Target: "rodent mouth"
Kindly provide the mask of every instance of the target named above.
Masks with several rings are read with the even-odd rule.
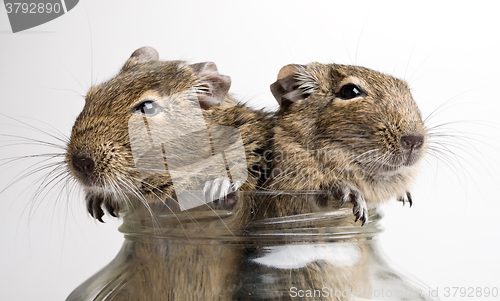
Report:
[[[90,176],[81,177],[83,176],[77,176],[78,181],[85,187],[88,188],[96,189],[100,189],[104,188],[104,185],[97,179],[94,176],[90,175]]]
[[[404,167],[409,167],[415,165],[418,160],[418,155],[414,154],[409,154],[411,155],[399,157],[395,157],[394,160],[390,160],[387,162],[380,162],[376,163],[372,169],[375,171],[382,172],[394,172]]]
[[[401,167],[403,165],[391,166],[393,165],[381,164],[378,166],[378,170],[386,172],[391,171],[395,171]]]
[[[401,164],[397,165],[393,165],[389,164],[378,163],[371,166],[371,168],[370,168],[374,174],[376,174],[383,173],[381,174],[397,172],[403,165]]]

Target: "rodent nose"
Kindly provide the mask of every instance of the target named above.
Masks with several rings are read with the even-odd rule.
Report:
[[[73,155],[72,158],[72,164],[76,171],[81,174],[86,175],[88,175],[92,173],[95,165],[93,160],[88,155],[84,154],[80,154],[78,155]]]
[[[404,150],[410,150],[417,149],[421,147],[424,141],[424,139],[423,135],[417,135],[409,135],[401,137],[401,145]]]

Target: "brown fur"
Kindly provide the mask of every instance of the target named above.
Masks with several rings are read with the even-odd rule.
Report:
[[[241,278],[235,300],[257,300],[278,301],[304,299],[345,301],[353,299],[349,296],[323,295],[313,298],[303,298],[293,297],[290,289],[294,287],[304,291],[320,290],[325,287],[340,291],[349,291],[358,288],[370,288],[369,274],[366,268],[370,253],[368,239],[365,235],[374,229],[371,223],[361,229],[349,215],[349,207],[341,208],[339,201],[332,196],[318,191],[277,191],[255,197],[257,204],[294,204],[296,211],[303,204],[309,204],[309,214],[304,210],[298,215],[269,218],[254,221],[246,226],[246,232],[257,242],[250,245],[246,252],[246,257],[239,276]],[[276,248],[284,248],[289,255],[277,263],[267,259],[267,265],[257,261],[266,259]],[[302,262],[304,266],[297,266],[296,262]],[[332,261],[325,260],[325,258],[337,258]],[[340,253],[330,253],[340,249]],[[270,205],[267,212],[275,206]],[[278,266],[285,263],[288,267]],[[341,254],[348,251],[350,255]]]
[[[185,141],[196,141],[204,130],[189,132],[194,125],[192,117],[185,113],[197,108],[198,99],[203,110],[204,129],[212,130],[212,147],[235,137],[217,137],[213,130],[217,125],[237,129],[241,135],[245,148],[246,164],[242,167],[249,171],[247,179],[239,190],[255,190],[259,184],[259,175],[257,171],[267,164],[261,155],[267,148],[272,136],[273,121],[268,113],[251,110],[227,96],[228,78],[219,74],[212,63],[189,65],[181,61],[158,61],[156,51],[150,48],[141,48],[135,52],[115,77],[106,82],[91,88],[87,93],[85,105],[75,122],[67,150],[66,160],[69,172],[84,186],[89,212],[100,221],[104,213],[102,205],[114,216],[120,209],[126,213],[125,225],[136,225],[128,230],[133,231],[147,227],[155,235],[165,230],[177,231],[183,235],[182,239],[196,238],[200,231],[205,235],[215,233],[236,233],[250,219],[253,206],[251,198],[244,201],[235,200],[236,195],[230,195],[225,199],[185,211],[177,203],[171,175],[168,171],[142,170],[136,167],[137,163],[152,164],[158,154],[153,150],[141,149],[144,155],[134,162],[131,145],[148,147],[149,139],[142,126],[143,117],[134,113],[134,109],[141,100],[146,99],[174,106],[176,110],[160,112],[158,118],[147,118],[149,128],[176,120],[168,129],[160,133],[165,148],[185,154],[186,158],[196,155],[197,147]],[[201,244],[178,244],[161,235],[150,239],[147,233],[142,233],[144,238],[127,239],[121,252],[109,267],[90,279],[74,292],[69,299],[79,294],[90,294],[95,286],[112,280],[117,285],[109,296],[116,300],[231,300],[229,290],[237,279],[235,274],[244,248],[231,244],[223,245],[213,241]],[[198,165],[194,176],[188,175],[179,185],[186,190],[204,178],[197,175],[212,171],[210,166]],[[95,165],[90,175],[84,175],[78,171],[73,162],[79,156],[89,157]],[[109,270],[119,270],[121,265],[131,268],[121,275],[108,275]],[[231,149],[224,154],[229,161],[239,155]],[[212,216],[208,219],[195,217],[201,213]],[[165,166],[171,165],[172,161],[164,160]],[[164,223],[164,218],[170,216],[169,223]],[[106,288],[101,287],[101,293],[106,295]]]
[[[289,227],[306,229],[293,223],[271,222],[285,217],[337,210],[347,201],[352,202],[356,220],[367,221],[368,213],[364,204],[365,200],[370,207],[393,198],[406,201],[410,198],[408,192],[418,170],[418,166],[426,147],[427,133],[418,108],[413,100],[407,83],[391,76],[358,66],[313,63],[305,66],[289,65],[281,69],[277,82],[270,87],[281,107],[277,114],[270,170],[265,187],[273,191],[287,191],[280,194],[258,199],[255,217],[259,219],[269,219],[268,224],[274,226],[273,233],[290,231]],[[261,265],[251,267],[256,275],[267,275],[276,280],[272,284],[258,283],[255,287],[266,286],[266,292],[278,292],[264,300],[293,300],[286,288],[295,287],[305,290],[312,290],[327,287],[341,290],[359,287],[370,288],[365,267],[370,249],[359,241],[355,246],[360,257],[356,264],[348,266],[336,266],[319,258],[298,269],[274,269]],[[410,135],[420,136],[423,144],[410,151],[402,149],[402,137]],[[290,239],[290,246],[329,243],[328,239],[311,241],[308,235]],[[363,92],[357,97],[343,99],[341,91],[346,84],[354,84]],[[277,242],[262,243],[252,249],[255,257],[264,257]],[[312,222],[310,234],[320,234],[329,229]],[[335,226],[335,230],[354,226],[354,221],[343,220]],[[352,300],[349,298],[330,296],[314,300]],[[311,196],[303,195],[304,191],[319,191],[325,193]],[[261,228],[246,227],[249,233],[261,233]],[[253,288],[249,287],[240,292],[243,297]],[[355,237],[351,240],[359,240],[364,238]]]
[[[347,184],[371,204],[377,204],[393,198],[402,198],[410,189],[426,146],[427,131],[422,121],[420,111],[413,100],[407,83],[391,76],[362,67],[331,64],[312,63],[306,66],[290,65],[283,68],[285,80],[293,79],[293,84],[288,86],[286,91],[273,89],[279,100],[282,95],[284,104],[277,114],[271,175],[266,185],[273,190],[318,190],[329,191],[342,198],[343,189]],[[264,206],[260,213],[263,217],[284,216],[317,211],[316,204],[288,203],[273,202]],[[411,152],[404,152],[400,142],[402,137],[415,134],[423,136],[423,145]],[[346,83],[354,83],[365,92],[363,96],[345,100],[338,97],[339,92]],[[287,93],[293,94],[296,99],[288,102]]]
[[[132,57],[126,63],[118,75],[105,83],[92,87],[87,93],[85,106],[75,122],[67,152],[66,159],[69,172],[84,185],[88,201],[119,208],[129,202],[134,206],[133,202],[140,199],[144,204],[171,201],[176,198],[169,172],[150,172],[137,170],[132,154],[129,133],[137,140],[137,145],[148,146],[147,137],[141,134],[131,118],[133,106],[141,99],[159,100],[174,95],[169,101],[177,104],[176,111],[164,113],[157,119],[162,120],[174,119],[184,121],[173,125],[166,131],[161,133],[169,148],[183,152],[189,157],[194,152],[190,144],[182,142],[184,132],[188,132],[193,126],[190,115],[180,116],[194,108],[192,104],[204,93],[203,80],[199,78],[190,65],[180,61],[142,61]],[[265,164],[260,153],[267,149],[272,133],[273,121],[267,113],[248,108],[228,96],[222,105],[210,107],[202,112],[206,126],[225,126],[238,129],[245,146],[245,153],[249,170]],[[96,164],[91,176],[81,177],[72,165],[73,155],[82,153],[90,156]],[[254,190],[258,184],[258,174],[248,173],[248,178],[241,190]],[[188,189],[191,182],[196,181],[196,177],[186,177],[185,189]],[[155,126],[156,118],[149,118],[148,127]],[[157,158],[145,155],[138,160],[146,161]],[[168,209],[174,212],[180,209],[174,206]],[[169,139],[169,135],[175,137],[180,139]],[[164,163],[167,167],[169,163],[164,159]],[[189,133],[196,136],[197,132]]]
[[[109,267],[84,283],[74,294],[91,292],[87,290],[107,278],[114,287],[111,293],[99,288],[115,300],[232,300],[236,290],[238,300],[250,298],[252,291],[244,287],[247,270],[240,266],[246,254],[263,255],[267,246],[264,241],[244,251],[243,246],[248,243],[238,230],[245,229],[251,236],[263,230],[248,221],[335,210],[339,207],[338,199],[351,201],[357,218],[367,215],[359,205],[360,199],[374,205],[393,197],[400,198],[408,192],[426,143],[411,155],[401,149],[401,136],[415,134],[427,135],[418,110],[404,81],[365,68],[353,66],[312,64],[306,66],[290,65],[278,77],[281,86],[274,90],[282,107],[276,114],[276,120],[266,113],[249,109],[228,97],[218,106],[211,100],[204,103],[203,117],[208,127],[226,126],[238,129],[244,142],[249,177],[240,189],[250,191],[258,189],[263,180],[265,189],[276,191],[320,190],[331,194],[327,197],[290,197],[285,195],[239,198],[232,194],[225,200],[184,211],[178,206],[169,172],[145,174],[135,166],[131,150],[128,124],[133,106],[145,97],[159,101],[171,97],[189,112],[191,99],[206,97],[207,84],[200,78],[198,68],[179,61],[158,62],[149,52],[142,61],[132,57],[115,78],[91,89],[87,95],[85,107],[75,123],[67,158],[70,172],[86,186],[89,211],[100,218],[99,208],[103,205],[113,214],[121,207],[125,207],[127,227],[121,230],[128,236],[121,252]],[[320,261],[314,261],[299,269],[271,270],[271,275],[279,280],[267,290],[288,288],[294,286],[304,289],[315,289],[324,285],[335,288],[367,286],[363,266],[363,253],[368,251],[361,246],[359,250],[361,257],[357,265],[350,267],[336,267]],[[80,151],[91,155],[96,164],[93,182],[81,178],[72,168],[72,156]],[[242,245],[211,240],[186,244],[185,239],[216,233],[225,237],[229,230]],[[339,89],[347,83],[354,83],[367,94],[362,97],[344,100],[338,98]],[[188,158],[196,152],[196,146],[175,139],[167,146],[174,150],[183,149]],[[188,138],[181,135],[192,126],[188,115],[171,134],[181,139]],[[181,186],[186,189],[204,179],[197,177],[187,177]],[[270,271],[265,266],[257,266],[251,273],[264,275]],[[285,292],[266,300],[289,300],[289,295]],[[286,231],[287,224],[277,225],[271,231]],[[298,239],[291,243],[324,243],[322,239],[302,242]],[[146,145],[146,138],[139,132],[133,136]],[[355,221],[344,221],[334,226],[353,226]],[[180,243],[170,237],[172,233],[183,235]],[[229,160],[238,154],[230,150],[225,154]],[[133,233],[145,227],[149,229],[136,237]],[[317,233],[319,224],[310,224],[311,231]],[[195,171],[205,174],[210,165]],[[124,274],[107,275],[110,269]],[[217,135],[212,135],[212,145],[217,144]],[[370,152],[371,156],[363,157],[364,152]],[[375,165],[379,160],[385,167]]]

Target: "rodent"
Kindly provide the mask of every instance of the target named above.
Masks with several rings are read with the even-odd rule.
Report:
[[[247,166],[228,166],[251,171],[264,163],[260,154],[266,149],[271,136],[272,120],[268,113],[251,109],[235,101],[228,93],[231,82],[229,77],[218,73],[214,63],[201,63],[189,65],[181,61],[159,61],[157,51],[150,47],[142,47],[134,52],[114,78],[90,89],[85,98],[85,106],[75,121],[66,153],[66,160],[69,172],[84,188],[89,213],[102,222],[103,205],[112,216],[116,216],[120,208],[136,199],[146,204],[167,202],[173,212],[184,209],[175,204],[176,194],[168,166],[204,159],[213,152],[209,145],[199,145],[198,140],[209,137],[206,131],[207,127],[226,126],[219,134],[212,128],[210,135],[211,143],[216,146],[216,140],[230,140],[232,132],[223,132],[228,128],[235,128],[243,140]],[[205,180],[202,169],[217,168],[211,165],[195,164],[194,168],[199,175],[187,178],[185,183],[179,182],[179,187],[186,189]],[[246,181],[233,189],[254,190],[258,183],[255,173],[249,172]],[[167,162],[171,152],[185,156],[178,162],[174,158]],[[231,141],[222,141],[230,150],[225,152],[226,158],[231,156]],[[203,153],[199,148],[208,148],[210,154]],[[154,134],[153,127],[159,128]],[[227,166],[222,166],[224,173]]]
[[[166,99],[182,105],[172,112],[192,111],[191,99],[199,100],[206,126],[226,126],[240,130],[245,148],[247,180],[232,188],[249,191],[260,189],[275,191],[320,190],[329,192],[343,203],[352,201],[354,215],[363,223],[367,221],[367,202],[376,204],[392,197],[411,202],[409,188],[426,146],[426,130],[406,83],[390,76],[361,67],[330,64],[290,65],[283,67],[271,89],[281,107],[275,115],[246,108],[227,95],[229,79],[219,74],[213,64],[188,65],[181,61],[161,62],[153,48],[142,48],[135,51],[116,77],[105,83],[92,88],[87,95],[85,107],[75,123],[66,155],[69,170],[86,188],[88,209],[91,215],[100,220],[103,214],[101,204],[113,215],[128,202],[142,203],[154,213],[167,211],[175,214],[184,210],[176,203],[177,195],[169,172],[153,173],[137,168],[138,161],[151,168],[150,160],[158,158],[156,149],[149,157],[147,150],[141,150],[142,157],[134,160],[130,137],[130,120],[132,115],[154,121],[158,108],[164,108]],[[208,251],[195,245],[179,246],[178,254],[184,254],[183,260],[168,261],[168,249],[152,251],[145,243],[133,246],[137,253],[152,255],[147,274],[142,275],[119,295],[142,298],[155,288],[154,283],[144,280],[150,278],[175,282],[156,293],[166,298],[184,297],[193,299],[215,296],[230,300],[232,296],[224,288],[241,284],[238,274],[243,257],[261,253],[259,247],[250,251],[239,248]],[[203,208],[232,207],[234,216],[227,226],[236,229],[247,228],[247,221],[321,211],[326,202],[309,197],[291,198],[287,197],[263,198],[256,203],[233,200],[230,196]],[[355,279],[325,275],[335,273],[336,269],[321,264],[312,271],[309,266],[296,272],[296,278],[313,285],[322,279],[331,283],[360,283]],[[168,129],[174,129],[173,137],[191,140],[184,133],[197,137],[204,131],[189,130],[195,123],[190,117],[173,114],[183,120]],[[173,153],[185,152],[185,159],[189,160],[196,156],[195,146],[161,137]],[[128,177],[128,181],[115,180],[115,184],[105,189],[94,174]],[[203,178],[188,177],[178,184],[183,188],[198,187]],[[205,275],[195,283],[190,283],[188,273],[181,277],[173,273],[180,270],[195,275]],[[147,146],[144,131],[132,136]],[[228,180],[217,178],[211,188],[220,186]],[[371,154],[379,150],[379,155],[362,157],[363,153]],[[346,274],[359,275],[358,267]],[[202,172],[206,165],[195,166],[195,170]],[[212,135],[212,144],[217,144],[217,135]],[[307,176],[311,172],[318,172],[315,178]],[[200,280],[206,289],[198,290]],[[234,267],[230,273],[223,266]],[[246,295],[244,290],[236,293]]]
[[[375,205],[393,198],[412,205],[411,186],[419,170],[419,166],[427,147],[427,130],[422,120],[420,111],[412,97],[408,84],[403,80],[364,67],[345,65],[312,63],[307,65],[289,64],[280,70],[277,81],[271,85],[271,91],[281,107],[276,114],[276,125],[274,130],[271,169],[266,186],[273,190],[317,190],[330,192],[343,202],[353,202],[353,213],[363,224],[368,220],[367,203]],[[316,204],[299,204],[275,201],[265,206],[261,213],[262,217],[285,216],[316,211]]]
[[[307,65],[292,64],[283,67],[279,72],[277,81],[269,88],[281,107],[275,114],[276,120],[265,189],[283,192],[257,200],[254,219],[267,222],[250,222],[246,229],[249,233],[258,235],[264,228],[272,233],[284,232],[284,242],[262,243],[248,249],[246,259],[242,267],[242,275],[254,281],[242,280],[243,285],[237,295],[242,300],[252,300],[248,295],[267,300],[293,300],[287,288],[293,287],[311,291],[324,287],[350,291],[349,288],[368,287],[370,282],[364,269],[368,252],[364,244],[353,246],[346,256],[357,259],[350,262],[331,263],[323,257],[342,255],[327,253],[338,249],[322,249],[331,242],[327,235],[321,236],[333,226],[335,230],[363,225],[368,222],[368,208],[393,198],[412,204],[410,190],[427,146],[428,135],[419,110],[405,81],[364,67],[345,65],[312,63]],[[342,207],[351,201],[355,220],[331,220],[321,225],[311,217],[310,225],[305,218],[319,212],[331,213]],[[288,262],[272,263],[283,254],[295,254]],[[348,296],[327,296],[317,300],[353,300]],[[300,226],[286,220],[290,216],[304,217]],[[307,235],[294,237],[296,230],[306,231]],[[348,238],[338,246],[350,246]],[[316,258],[314,252],[326,252]],[[294,260],[303,264],[294,266]],[[255,289],[265,285],[265,290]]]
[[[96,219],[102,222],[103,207],[114,217],[122,209],[141,225],[147,219],[162,223],[155,217],[171,214],[192,218],[198,210],[216,214],[219,209],[232,209],[233,216],[211,222],[205,219],[184,223],[179,219],[158,228],[185,230],[192,227],[194,231],[210,229],[215,230],[240,229],[251,216],[251,202],[238,202],[230,192],[237,190],[255,190],[260,180],[254,171],[267,164],[261,155],[271,140],[273,119],[269,113],[251,109],[239,103],[227,93],[231,82],[229,77],[219,74],[214,63],[188,64],[182,61],[160,61],[157,51],[150,47],[141,47],[133,53],[115,77],[90,89],[85,98],[85,105],[74,124],[66,151],[66,162],[69,172],[81,185],[85,193],[88,211]],[[216,242],[210,252],[206,245],[165,243],[153,246],[149,240],[126,240],[123,249],[138,255],[130,258],[140,268],[132,280],[117,293],[113,300],[196,300],[211,299],[230,300],[231,292],[227,291],[235,280],[243,248],[219,246]],[[184,205],[177,202],[184,191],[188,196],[195,192],[198,198],[208,196],[197,205]],[[101,273],[88,280],[92,282],[107,275]],[[80,294],[86,283],[69,297]],[[225,159],[213,164],[215,155]]]

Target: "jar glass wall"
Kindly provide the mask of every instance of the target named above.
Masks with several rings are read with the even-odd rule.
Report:
[[[389,263],[379,246],[378,236],[381,231],[379,224],[382,215],[376,207],[369,210],[369,221],[363,226],[355,222],[351,206],[342,206],[332,197],[319,192],[238,192],[237,205],[230,210],[217,210],[208,205],[173,214],[169,209],[157,205],[147,210],[144,206],[122,211],[125,220],[119,230],[125,235],[125,241],[119,253],[111,263],[72,292],[67,300],[409,300],[436,300],[427,286],[410,276],[406,275]],[[313,204],[311,212],[287,216],[267,217],[271,202],[280,206],[284,204]],[[249,206],[238,206],[243,203],[252,205],[251,215],[243,215],[238,211]]]

